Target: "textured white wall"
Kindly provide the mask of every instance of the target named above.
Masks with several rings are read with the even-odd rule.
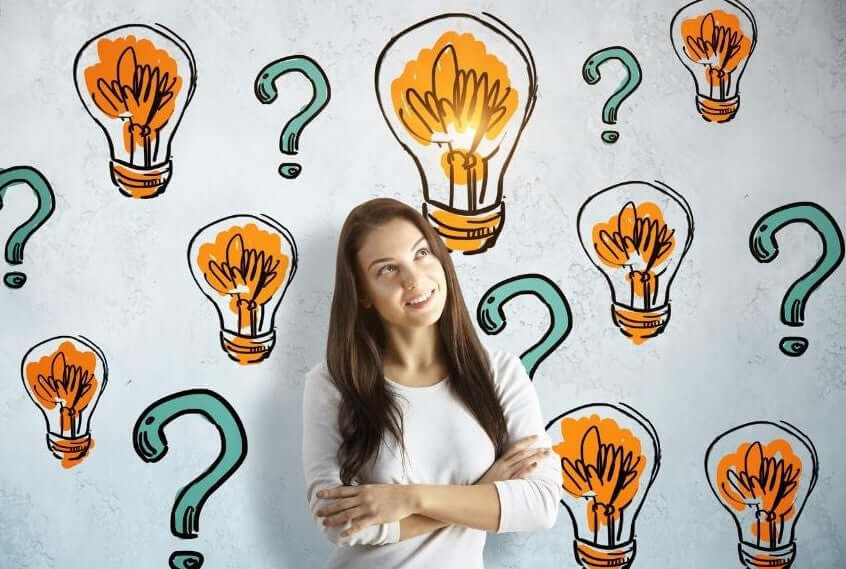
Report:
[[[0,167],[25,164],[40,168],[56,191],[56,212],[27,244],[23,269],[30,280],[20,291],[0,290],[0,449],[0,568],[163,567],[172,550],[194,548],[206,554],[206,567],[281,568],[321,567],[331,548],[307,515],[300,455],[301,396],[305,371],[323,357],[337,232],[348,209],[371,196],[393,196],[416,206],[422,201],[417,172],[384,123],[375,99],[372,76],[377,55],[390,37],[419,20],[447,11],[492,12],[525,37],[534,52],[540,82],[537,106],[506,176],[506,223],[496,247],[481,256],[454,256],[470,311],[488,286],[517,273],[541,272],[558,283],[572,306],[574,329],[563,346],[541,365],[534,379],[546,419],[585,402],[627,402],[649,418],[661,437],[663,464],[637,523],[637,567],[738,567],[734,524],[706,486],[703,453],[717,433],[752,419],[789,420],[813,439],[821,458],[820,479],[797,527],[797,569],[840,567],[846,559],[843,436],[846,268],[834,273],[809,299],[803,330],[812,345],[802,358],[787,359],[776,346],[788,329],[777,320],[783,293],[820,255],[819,239],[808,227],[794,225],[779,233],[780,257],[768,266],[755,262],[746,246],[751,225],[765,212],[792,201],[815,200],[843,224],[846,219],[843,180],[846,175],[846,4],[841,0],[748,0],[759,27],[759,43],[742,80],[740,115],[725,126],[706,124],[694,112],[692,79],[674,55],[669,38],[669,20],[682,3],[664,0],[536,2],[527,7],[511,2],[180,2],[153,0],[146,2],[3,2],[0,6]],[[84,41],[118,24],[165,23],[191,44],[199,71],[197,91],[173,143],[174,176],[164,195],[138,202],[120,197],[108,178],[108,150],[102,133],[85,112],[72,84],[72,60]],[[662,180],[684,195],[694,211],[696,236],[672,288],[673,316],[665,334],[637,348],[610,324],[608,288],[577,242],[576,212],[588,194],[629,179]],[[216,315],[191,278],[184,253],[192,233],[210,221],[238,212],[267,213],[289,227],[299,245],[300,267],[277,315],[278,345],[264,364],[244,368],[228,360],[219,348]],[[91,425],[97,447],[83,465],[64,471],[44,446],[43,423],[19,381],[20,359],[30,346],[56,334],[83,334],[96,342],[109,358],[110,378]],[[220,448],[214,429],[197,417],[184,417],[167,428],[171,451],[159,465],[143,464],[131,446],[131,429],[140,412],[155,399],[193,386],[214,389],[237,409],[249,436],[249,455],[237,473],[210,498],[202,512],[199,538],[188,543],[169,534],[169,518],[176,491],[210,464]],[[293,182],[278,177],[278,138],[285,121],[309,99],[308,81],[294,74],[277,83],[283,95],[272,105],[261,105],[251,91],[256,72],[274,58],[304,52],[321,63],[333,87],[330,105],[302,133],[299,159],[304,172]],[[574,568],[571,522],[563,508],[556,528],[529,534],[488,535],[487,567]],[[601,143],[601,108],[623,75],[614,62],[604,66],[600,85],[587,86],[580,67],[589,53],[617,43],[632,49],[643,67],[643,85],[619,108],[620,141],[611,147]],[[546,329],[546,313],[534,299],[522,297],[509,302],[507,330],[485,344],[519,353]],[[0,211],[1,241],[33,207],[27,191],[11,191]]]

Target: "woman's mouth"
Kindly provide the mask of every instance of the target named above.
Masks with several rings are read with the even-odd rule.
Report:
[[[434,295],[435,290],[432,289],[411,299],[405,303],[407,307],[408,306],[417,309],[422,308],[428,305]]]

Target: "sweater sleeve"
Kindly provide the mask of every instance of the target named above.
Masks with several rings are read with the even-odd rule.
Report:
[[[302,453],[307,499],[313,521],[330,541],[337,546],[381,545],[399,542],[400,528],[399,521],[368,526],[348,536],[340,536],[341,531],[350,528],[353,522],[349,520],[339,526],[325,527],[322,522],[325,518],[316,515],[316,511],[322,507],[336,503],[338,499],[328,498],[317,498],[318,490],[342,485],[336,454],[341,442],[341,437],[337,427],[337,415],[340,402],[340,394],[332,382],[326,367],[324,362],[306,374],[303,399],[303,414]]]
[[[539,461],[537,466],[526,478],[494,481],[500,500],[500,522],[496,533],[527,531],[553,527],[557,520],[562,489],[562,468],[558,457],[554,452]],[[521,439],[534,434],[539,435],[532,448],[552,448],[552,440],[546,432],[543,424],[539,400],[533,384],[518,357],[502,352],[495,352],[491,356],[495,385],[503,407],[507,425],[509,446]]]

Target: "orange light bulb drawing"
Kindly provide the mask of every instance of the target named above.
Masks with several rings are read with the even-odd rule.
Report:
[[[83,337],[60,336],[46,340],[34,346],[24,355],[21,366],[21,376],[28,395],[44,416],[47,428],[46,437],[47,447],[66,470],[82,463],[95,444],[90,432],[90,420],[100,396],[107,382],[108,372],[104,355],[93,343]]]
[[[617,567],[625,569],[631,566],[635,553],[634,524],[649,488],[657,475],[660,463],[660,447],[657,434],[648,420],[628,406],[597,403],[576,408],[557,417],[546,427],[554,443],[552,449],[560,457],[562,469],[563,504],[569,512],[575,532],[574,553],[579,564],[586,569]]]
[[[678,57],[694,78],[697,92],[696,102],[698,111],[706,121],[720,123],[732,120],[738,112],[740,102],[739,95],[740,80],[757,41],[757,29],[754,17],[750,11],[737,0],[698,0],[685,6],[676,13],[671,24],[671,36],[674,49]]]
[[[691,210],[682,196],[662,183],[626,182],[603,190],[592,196],[582,205],[577,218],[579,237],[585,251],[593,263],[605,276],[612,293],[612,319],[623,334],[638,345],[664,332],[670,317],[669,290],[680,264],[690,245],[693,235],[693,220]]]
[[[259,363],[269,356],[275,343],[276,334],[274,324],[276,311],[296,271],[297,259],[296,244],[287,229],[268,216],[234,215],[214,222],[200,229],[189,244],[188,262],[196,283],[216,308],[219,316],[221,346],[231,359],[241,364]]]
[[[391,131],[415,162],[421,177],[424,197],[423,213],[443,238],[448,248],[469,254],[482,252],[494,245],[504,222],[503,178],[520,136],[531,114],[536,98],[536,76],[532,56],[525,42],[504,24],[486,13],[480,17],[464,14],[450,14],[432,18],[414,25],[393,38],[380,54],[376,68],[377,99]]]
[[[706,452],[705,464],[708,481],[716,497],[734,519],[739,537],[738,552],[741,563],[748,569],[768,567],[789,568],[795,558],[796,550],[794,529],[806,501],[816,482],[818,471],[818,459],[813,443],[797,428],[785,422],[775,423],[762,421],[745,424],[730,430],[717,437]]]
[[[112,29],[88,41],[79,52],[74,63],[74,76],[79,96],[88,113],[102,128],[108,139],[111,156],[110,171],[112,180],[122,194],[134,198],[150,198],[163,193],[171,177],[172,167],[170,145],[183,113],[193,95],[196,82],[196,67],[190,48],[176,34],[162,26],[128,25]]]

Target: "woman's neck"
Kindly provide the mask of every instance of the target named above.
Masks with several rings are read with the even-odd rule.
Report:
[[[410,376],[427,376],[433,373],[438,380],[446,374],[446,368],[442,345],[439,337],[437,324],[423,328],[405,329],[390,328],[386,330],[386,344],[383,363],[385,373],[393,378],[400,378]]]

